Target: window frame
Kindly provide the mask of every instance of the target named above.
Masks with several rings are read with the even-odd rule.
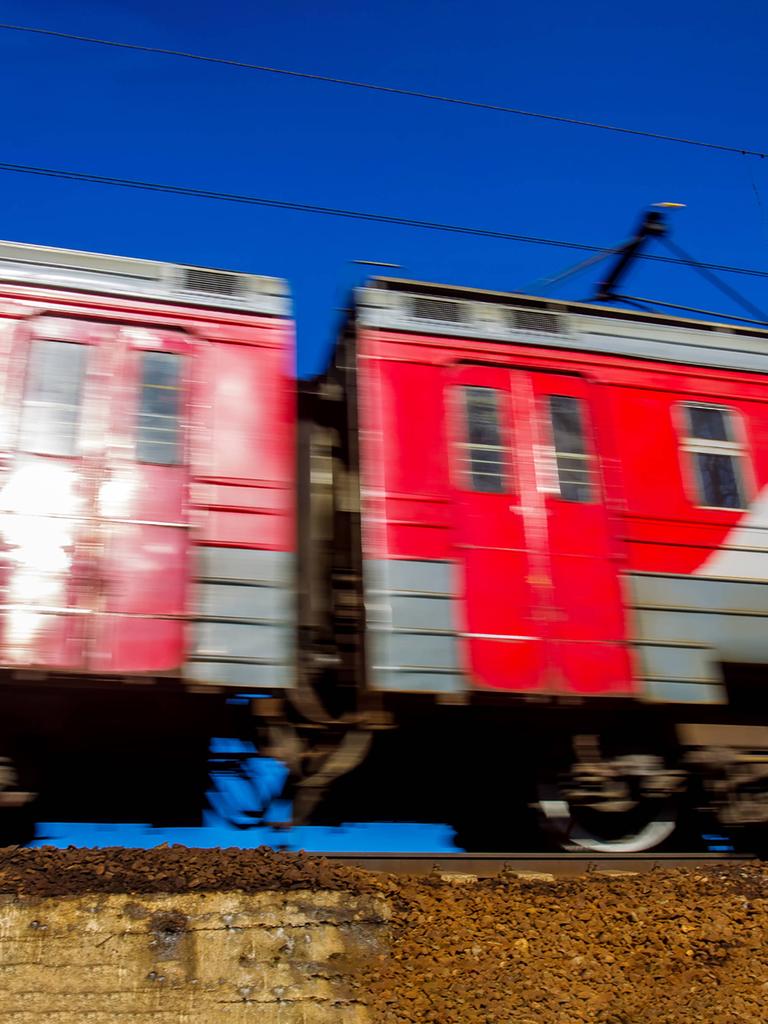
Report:
[[[160,348],[148,347],[135,350],[137,355],[135,381],[135,412],[133,418],[133,439],[134,461],[140,466],[156,466],[168,469],[183,467],[188,464],[188,457],[186,441],[187,371],[188,361],[185,353]],[[178,392],[178,401],[175,418],[176,431],[175,438],[175,448],[177,457],[171,462],[160,462],[140,457],[139,453],[142,440],[140,433],[140,422],[142,415],[148,415],[142,412],[142,403],[145,389],[144,376],[145,357],[153,355],[169,356],[178,360],[179,371],[177,377],[178,386],[172,389]]]
[[[695,400],[680,400],[675,403],[674,414],[682,471],[684,490],[690,503],[698,509],[717,512],[738,513],[748,510],[754,490],[754,483],[750,445],[744,417],[740,409],[718,402]],[[698,454],[716,454],[727,455],[736,460],[736,480],[742,501],[739,506],[711,505],[705,503],[696,463],[692,456]],[[687,411],[692,408],[713,409],[726,415],[726,429],[732,434],[732,440],[721,441],[692,437],[690,433],[690,418]]]
[[[84,445],[84,427],[88,414],[88,382],[93,368],[89,363],[94,346],[85,341],[64,337],[49,337],[42,335],[29,338],[24,346],[23,367],[20,377],[15,434],[13,449],[16,454],[41,458],[80,460],[86,455],[87,444]],[[67,453],[42,451],[24,446],[24,424],[27,413],[34,406],[63,404],[27,400],[27,390],[30,379],[33,348],[45,345],[51,345],[72,347],[76,346],[84,352],[80,379],[77,404],[72,408],[76,408],[76,416],[72,439],[72,451]]]
[[[454,432],[451,463],[453,480],[456,487],[471,494],[490,496],[509,496],[518,493],[514,470],[514,462],[511,458],[509,393],[502,388],[484,384],[460,382],[453,386],[451,404],[453,411]],[[492,392],[496,397],[496,405],[499,445],[485,446],[470,443],[468,408],[466,392],[470,389]],[[499,451],[501,455],[501,489],[481,490],[472,485],[471,451],[475,449]]]
[[[541,395],[543,407],[543,417],[546,427],[552,461],[552,487],[545,492],[551,497],[575,505],[593,506],[601,503],[602,497],[598,475],[596,450],[590,434],[591,422],[591,411],[589,403],[583,396],[553,391],[548,391]],[[559,452],[557,448],[551,402],[552,398],[564,398],[578,404],[583,453]],[[589,489],[589,497],[585,500],[568,497],[563,494],[558,461],[559,454],[568,459],[578,459],[586,465],[588,475],[586,483]]]

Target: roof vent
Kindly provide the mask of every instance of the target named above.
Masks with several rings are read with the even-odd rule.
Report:
[[[553,313],[530,309],[506,309],[505,316],[508,327],[514,330],[550,334],[560,334],[564,332],[564,325],[560,316]]]
[[[237,275],[222,272],[193,268],[184,268],[183,286],[185,290],[209,295],[233,297],[239,293],[239,280]]]
[[[411,300],[411,310],[414,317],[425,320],[440,321],[446,323],[463,323],[467,319],[463,303],[447,300],[437,299],[421,296],[414,296]]]

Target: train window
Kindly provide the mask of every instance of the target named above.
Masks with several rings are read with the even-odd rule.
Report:
[[[27,367],[20,427],[19,449],[30,453],[63,456],[73,456],[77,453],[81,402],[88,347],[76,343],[53,341],[33,341],[30,346]]]
[[[577,397],[559,395],[549,395],[549,407],[560,497],[568,502],[589,503],[592,499],[591,466],[591,456],[588,451],[585,437],[583,403]]]
[[[503,493],[505,489],[505,449],[502,443],[498,391],[487,387],[468,386],[463,388],[463,404],[466,428],[466,441],[460,445],[462,468],[468,485],[472,490],[490,493]]]
[[[742,469],[743,447],[736,435],[735,418],[732,412],[722,407],[702,405],[685,405],[684,409],[686,433],[684,447],[692,459],[698,500],[699,504],[706,507],[740,509],[745,507],[745,500]]]
[[[164,465],[177,465],[181,460],[180,418],[181,408],[181,377],[182,357],[173,353],[155,352],[143,352],[141,356],[141,391],[139,405],[136,448],[138,461]]]

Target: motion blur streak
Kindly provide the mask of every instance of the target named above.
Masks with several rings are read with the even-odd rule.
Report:
[[[82,511],[82,499],[77,493],[75,476],[72,470],[43,462],[32,462],[14,469],[0,492],[0,529],[9,567],[6,583],[7,606],[5,645],[24,651],[45,623],[45,614],[53,608],[66,605],[67,574],[71,568],[74,539],[74,517]]]

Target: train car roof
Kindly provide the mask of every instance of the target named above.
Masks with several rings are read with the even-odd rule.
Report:
[[[725,322],[703,320],[518,294],[390,278],[375,278],[357,292],[355,320],[361,327],[391,331],[416,338],[426,335],[464,340],[467,350],[491,342],[575,350],[613,356],[623,355],[631,358],[759,373],[768,376],[768,329],[758,324],[735,325]]]
[[[0,282],[23,286],[51,287],[105,295],[117,295],[232,311],[253,312],[276,317],[291,316],[288,286],[282,279],[216,269],[4,241],[0,241]]]
[[[756,321],[745,324],[732,323],[727,320],[704,320],[667,313],[659,313],[570,300],[562,300],[522,293],[506,292],[407,279],[384,277],[373,277],[361,291],[362,295],[369,289],[412,294],[428,295],[436,299],[490,303],[558,313],[621,319],[702,330],[711,330],[752,334],[768,338],[768,324],[762,325]]]

